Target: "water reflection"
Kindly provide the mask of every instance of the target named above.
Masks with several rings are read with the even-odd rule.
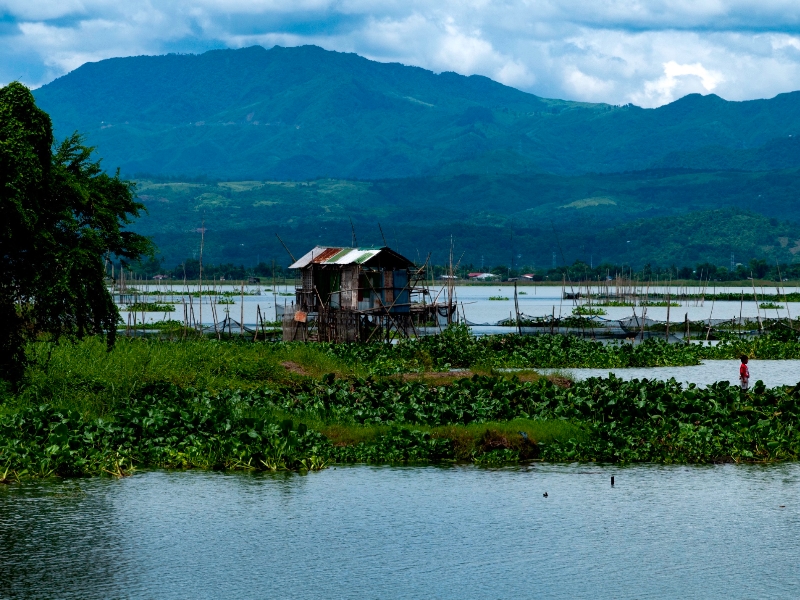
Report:
[[[0,562],[0,596],[77,598],[136,597],[186,598],[271,597],[517,598],[538,596],[562,598],[609,596],[618,598],[693,597],[799,597],[800,577],[795,566],[800,555],[800,464],[770,466],[632,467],[541,465],[520,469],[342,467],[311,475],[252,476],[197,472],[148,472],[120,481],[103,479],[4,486],[0,491]]]

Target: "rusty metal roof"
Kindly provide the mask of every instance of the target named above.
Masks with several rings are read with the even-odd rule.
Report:
[[[302,268],[312,264],[339,265],[358,264],[362,264],[386,249],[380,248],[367,248],[327,247],[317,246],[288,267],[291,268]]]

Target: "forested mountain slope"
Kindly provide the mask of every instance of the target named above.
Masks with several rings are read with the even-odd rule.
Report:
[[[559,265],[577,260],[645,265],[684,265],[707,261],[728,265],[732,251],[743,263],[754,257],[793,263],[800,255],[800,205],[797,201],[797,170],[766,173],[665,171],[567,176],[540,174],[506,175],[463,175],[375,181],[318,180],[307,182],[139,182],[139,193],[149,212],[136,225],[137,231],[153,236],[169,267],[198,254],[201,224],[206,222],[205,255],[209,261],[250,265],[273,259],[288,265],[288,257],[275,236],[278,232],[296,254],[316,244],[350,244],[352,219],[359,244],[383,245],[379,222],[390,245],[416,260],[432,252],[434,262],[446,262],[451,239],[464,264],[511,264],[551,267],[553,252]]]
[[[38,104],[51,114],[59,137],[79,129],[98,150],[108,168],[120,166],[124,175],[148,174],[227,179],[312,179],[318,177],[373,179],[464,173],[482,174],[540,172],[564,174],[637,170],[654,166],[765,170],[800,166],[800,156],[793,142],[785,153],[780,145],[800,131],[800,92],[786,93],[769,100],[729,102],[715,96],[691,95],[657,109],[548,100],[508,87],[483,77],[431,72],[420,68],[375,62],[356,55],[328,51],[312,46],[209,51],[200,55],[139,56],[89,63],[35,91]]]

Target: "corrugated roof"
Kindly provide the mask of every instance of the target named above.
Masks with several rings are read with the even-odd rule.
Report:
[[[382,251],[382,248],[368,248],[364,249],[354,248],[332,247],[325,247],[317,246],[292,264],[289,268],[302,268],[312,263],[333,265],[362,264]]]

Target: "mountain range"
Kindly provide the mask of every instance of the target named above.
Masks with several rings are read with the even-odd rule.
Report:
[[[376,179],[462,173],[531,172],[571,174],[679,167],[760,170],[800,166],[800,143],[793,137],[800,132],[800,91],[769,99],[730,103],[714,95],[690,95],[656,109],[544,99],[482,77],[433,72],[416,67],[371,61],[357,55],[324,50],[314,46],[261,48],[257,46],[236,50],[216,50],[197,55],[142,56],[110,59],[87,64],[34,91],[38,104],[51,114],[60,137],[78,129],[106,160],[128,176],[147,174],[225,179],[307,180],[315,178]]]
[[[737,102],[693,94],[656,109],[540,98],[483,77],[441,73],[308,46],[210,51],[199,55],[140,56],[91,62],[33,92],[39,105],[51,115],[58,138],[81,131],[107,167],[139,181],[139,195],[150,211],[133,228],[154,238],[166,263],[175,264],[197,252],[198,230],[205,223],[208,260],[253,264],[260,259],[288,260],[274,235],[277,231],[299,253],[310,243],[350,244],[352,222],[361,241],[382,245],[381,222],[390,243],[414,258],[433,251],[435,260],[444,261],[451,240],[464,251],[463,263],[549,266],[577,260],[663,265],[711,261],[727,265],[732,252],[743,262],[753,258],[800,262],[800,91],[768,99]]]

